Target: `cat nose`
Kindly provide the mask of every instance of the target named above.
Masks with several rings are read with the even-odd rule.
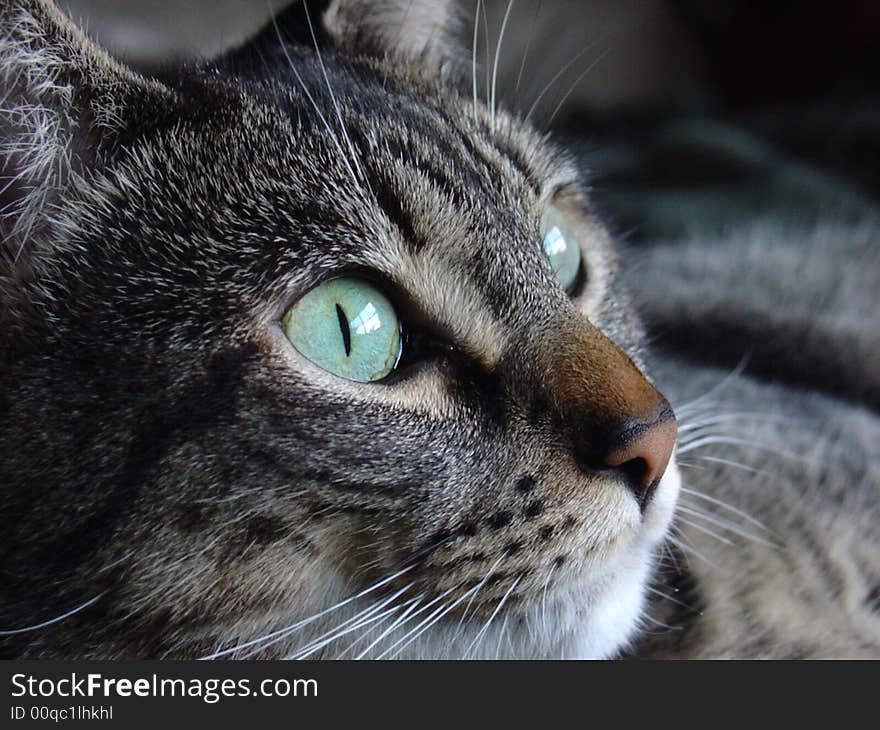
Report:
[[[677,436],[677,422],[668,401],[653,386],[630,358],[607,337],[590,323],[580,318],[562,316],[557,322],[552,334],[543,342],[538,360],[543,366],[545,388],[562,434],[569,439],[576,465],[588,475],[604,473],[627,485],[643,511],[672,458]]]
[[[677,422],[669,403],[664,399],[653,415],[647,419],[627,419],[608,441],[609,445],[602,461],[604,467],[615,471],[622,476],[643,510],[669,464],[677,439]]]

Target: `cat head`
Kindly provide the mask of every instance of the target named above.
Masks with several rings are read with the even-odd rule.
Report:
[[[454,43],[459,18],[454,3],[337,0],[293,5],[247,45],[218,60],[155,78],[141,76],[98,49],[46,0],[14,0],[0,9],[0,136],[4,180],[0,282],[0,506],[6,536],[0,554],[0,645],[5,655],[50,656],[428,656],[610,656],[634,636],[656,547],[666,531],[677,494],[674,415],[643,373],[641,328],[618,284],[614,247],[572,158],[529,125],[477,95],[469,54]]]

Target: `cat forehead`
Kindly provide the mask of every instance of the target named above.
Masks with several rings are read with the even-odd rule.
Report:
[[[456,342],[469,345],[473,353],[489,365],[497,361],[506,344],[505,325],[515,323],[524,310],[536,315],[535,292],[552,292],[556,297],[544,298],[545,305],[563,299],[541,248],[539,225],[541,215],[555,189],[576,180],[576,174],[565,159],[531,130],[503,112],[490,110],[457,96],[413,95],[399,91],[388,93],[383,90],[382,103],[368,102],[374,113],[352,114],[338,107],[327,121],[339,154],[337,169],[344,181],[335,192],[337,208],[344,196],[358,217],[361,229],[338,248],[353,260],[385,275],[407,293],[433,322],[442,324]]]
[[[144,136],[115,167],[109,168],[100,193],[115,200],[92,207],[98,211],[112,208],[121,247],[142,246],[152,249],[150,267],[188,248],[187,260],[209,281],[213,270],[229,272],[234,260],[241,283],[239,290],[253,308],[264,312],[327,277],[365,269],[380,273],[420,306],[424,314],[489,363],[497,359],[505,346],[504,325],[565,299],[540,248],[540,215],[554,189],[577,179],[571,164],[532,130],[499,110],[495,113],[454,94],[442,95],[429,88],[414,91],[404,86],[347,77],[330,98],[325,79],[314,78],[308,94],[291,84],[273,87],[271,95],[243,84],[200,90],[191,103],[200,111]],[[173,222],[185,221],[191,240],[185,240]],[[271,277],[275,286],[269,293],[260,285]],[[102,223],[96,220],[91,232],[102,233]],[[157,272],[166,278],[169,265]]]

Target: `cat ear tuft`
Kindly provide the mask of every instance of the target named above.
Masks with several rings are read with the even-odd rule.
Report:
[[[323,26],[337,46],[350,52],[395,58],[418,63],[427,72],[441,73],[459,56],[457,38],[461,26],[458,3],[453,0],[332,0],[323,15]]]
[[[95,45],[49,0],[3,0],[0,10],[0,186],[0,274],[30,248],[46,227],[49,206],[72,179],[105,151],[107,143],[121,129],[128,105],[147,94],[161,94],[163,88],[136,75]]]

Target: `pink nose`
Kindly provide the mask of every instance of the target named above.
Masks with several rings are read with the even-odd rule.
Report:
[[[605,466],[617,470],[623,474],[641,507],[644,507],[666,470],[673,452],[677,436],[677,422],[671,409],[665,400],[652,419],[629,420],[612,441],[610,447],[603,460]]]

